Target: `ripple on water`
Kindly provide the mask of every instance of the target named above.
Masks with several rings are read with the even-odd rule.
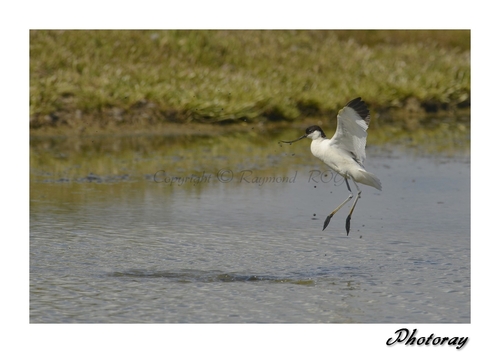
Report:
[[[108,274],[109,276],[119,278],[123,277],[140,278],[162,278],[181,283],[188,283],[201,282],[205,283],[220,282],[264,282],[287,283],[301,285],[316,285],[316,280],[311,278],[289,277],[285,277],[269,275],[244,274],[240,273],[227,273],[219,271],[182,270],[178,271],[157,271],[134,269],[123,271],[115,271]]]

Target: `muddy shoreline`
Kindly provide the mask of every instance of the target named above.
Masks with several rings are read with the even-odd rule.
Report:
[[[264,116],[251,119],[244,118],[232,120],[217,121],[191,118],[181,113],[168,113],[152,110],[145,105],[144,109],[128,112],[115,108],[103,112],[91,114],[85,114],[80,111],[55,113],[41,117],[30,117],[30,136],[84,136],[106,134],[149,134],[174,135],[215,135],[230,131],[245,131],[249,129],[266,130],[295,126],[300,127],[313,124],[324,125],[331,125],[335,120],[336,112],[322,112],[322,114],[311,114],[306,112],[302,118],[291,120],[282,118],[278,119],[272,119]],[[445,121],[449,123],[457,122],[470,124],[470,106],[463,107],[438,105],[425,105],[413,102],[401,107],[377,107],[372,110],[372,117],[371,130],[388,126],[408,131],[434,125]]]

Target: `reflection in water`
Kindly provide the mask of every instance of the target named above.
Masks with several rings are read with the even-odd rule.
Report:
[[[380,130],[371,131],[368,143],[369,166],[387,186],[382,193],[365,187],[352,222],[351,235],[345,236],[343,217],[333,218],[327,232],[321,231],[325,213],[345,198],[345,189],[330,171],[310,156],[308,143],[284,149],[276,142],[298,131],[234,133],[222,136],[188,137],[142,136],[57,139],[32,138],[30,148],[30,322],[432,322],[470,322],[470,184],[469,133],[458,128],[454,130],[435,130],[417,144],[418,133],[397,138],[396,143],[388,144]],[[438,142],[445,144],[430,152],[425,149]]]
[[[35,137],[30,140],[30,157],[31,179],[38,181],[65,182],[69,181],[88,182],[113,182],[132,177],[141,179],[145,176],[153,178],[156,173],[164,171],[169,177],[196,175],[204,172],[214,174],[226,167],[234,171],[253,170],[288,172],[287,164],[282,161],[286,158],[292,158],[301,163],[310,164],[307,144],[300,144],[292,149],[284,149],[277,143],[280,139],[296,135],[300,128],[265,131],[257,131],[253,127],[246,131],[214,136],[175,136],[153,135],[51,138]],[[367,154],[382,153],[389,154],[395,146],[405,146],[415,153],[421,155],[438,154],[452,156],[468,156],[470,148],[470,134],[469,127],[462,124],[451,125],[443,123],[431,130],[421,129],[410,132],[390,128],[371,130],[367,145]],[[329,133],[335,132],[332,126]]]

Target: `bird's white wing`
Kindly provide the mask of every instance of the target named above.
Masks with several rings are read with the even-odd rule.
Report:
[[[330,144],[351,153],[358,163],[363,164],[366,158],[365,149],[367,135],[367,131],[370,119],[370,114],[365,102],[359,97],[349,102],[346,106],[339,111],[337,118],[337,128]]]

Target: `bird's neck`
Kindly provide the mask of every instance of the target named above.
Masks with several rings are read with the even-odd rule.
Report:
[[[311,151],[314,156],[321,159],[322,157],[323,152],[322,143],[328,139],[321,137],[314,139],[311,144]]]

